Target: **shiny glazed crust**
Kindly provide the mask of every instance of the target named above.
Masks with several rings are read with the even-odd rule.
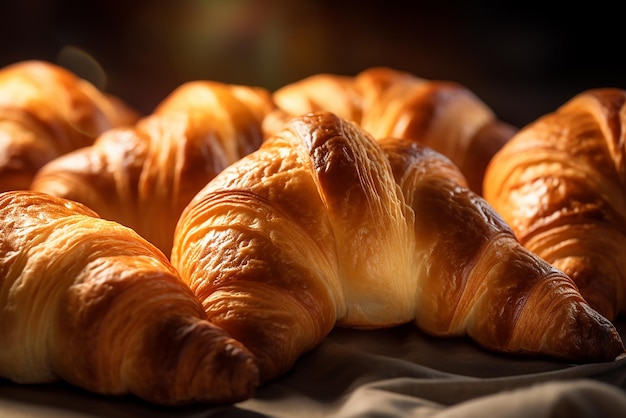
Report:
[[[484,189],[486,198],[511,226],[522,244],[573,278],[582,294],[595,309],[611,320],[626,310],[626,177],[624,137],[626,130],[626,92],[618,89],[596,89],[580,93],[555,111],[540,118],[523,129],[495,156],[486,174]]]
[[[132,394],[155,404],[172,405],[194,402],[226,403],[246,399],[252,395],[258,382],[258,370],[250,353],[221,329],[209,322],[199,302],[161,252],[130,229],[114,222],[101,219],[81,204],[30,191],[13,191],[0,194],[0,376],[19,383],[45,383],[61,379],[84,389],[103,395]]]
[[[28,189],[37,170],[47,162],[61,155],[92,143],[99,134],[112,127],[131,125],[137,118],[138,114],[118,98],[106,94],[88,82],[61,67],[44,61],[24,61],[0,68],[0,162],[0,191]]]
[[[174,229],[179,215],[190,200],[207,182],[228,165],[258,148],[263,140],[261,124],[264,117],[273,107],[269,93],[261,88],[232,85],[209,81],[195,81],[181,85],[162,101],[151,114],[141,119],[132,127],[112,129],[102,134],[94,144],[58,158],[42,167],[33,181],[31,189],[84,203],[104,218],[117,221],[132,228],[158,247],[168,256],[171,250]]]
[[[469,188],[482,195],[482,183],[485,167],[493,155],[516,131],[514,127],[498,119],[492,110],[474,94],[465,87],[453,82],[422,79],[409,73],[385,67],[371,67],[353,77],[323,73],[314,75],[287,85],[274,92],[273,97],[278,109],[268,116],[265,122],[265,130],[269,133],[275,132],[292,117],[320,110],[329,111],[345,119],[355,122],[376,138],[393,137],[410,139],[444,154],[459,168],[467,180]]]
[[[468,189],[461,173],[445,156],[409,140],[387,138],[377,141],[355,124],[327,111],[297,117],[264,143],[261,148],[223,171],[196,196],[181,216],[176,232],[171,261],[203,304],[210,320],[224,328],[257,356],[264,381],[284,373],[302,353],[316,346],[335,325],[363,328],[387,327],[414,320],[423,331],[440,336],[469,336],[485,347],[502,352],[551,356],[583,362],[613,360],[625,350],[613,324],[590,309],[569,278],[522,247],[502,219],[482,198]]]

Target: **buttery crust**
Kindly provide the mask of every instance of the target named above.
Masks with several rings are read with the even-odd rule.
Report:
[[[263,381],[285,373],[302,353],[316,346],[335,325],[363,328],[387,327],[414,320],[421,329],[436,336],[469,336],[485,347],[502,352],[551,356],[582,362],[613,360],[625,350],[613,325],[590,308],[578,292],[571,279],[521,246],[508,226],[483,198],[468,189],[463,176],[447,157],[407,139],[386,138],[377,141],[357,125],[326,111],[296,117],[257,150],[226,169],[200,191],[182,214],[176,232],[171,261],[205,307],[209,318],[244,344],[258,359]]]
[[[264,128],[267,134],[275,133],[292,117],[322,110],[331,112],[345,119],[355,122],[376,138],[394,137],[410,139],[444,154],[456,164],[467,180],[469,188],[481,195],[484,171],[490,159],[516,131],[515,127],[498,119],[493,111],[471,91],[456,82],[423,79],[407,72],[385,67],[371,67],[352,77],[325,73],[316,74],[282,87],[272,94],[278,108],[265,119]]]
[[[37,170],[47,162],[61,155],[92,143],[99,134],[110,128],[132,124],[138,118],[138,113],[118,98],[101,91],[91,84],[63,68],[47,62],[34,60],[20,62],[4,67],[0,71],[0,191],[28,189]]]
[[[112,129],[99,136],[94,144],[58,158],[42,167],[33,181],[31,189],[83,203],[105,218],[117,221],[132,228],[158,247],[168,256],[171,250],[174,229],[180,213],[198,191],[226,166],[258,148],[264,139],[260,123],[273,106],[269,93],[262,88],[232,85],[210,81],[193,81],[181,85],[162,101],[151,114],[141,119],[132,127]]]
[[[511,226],[522,244],[570,276],[593,308],[613,321],[626,310],[626,175],[624,137],[626,130],[626,92],[619,89],[593,89],[578,94],[553,112],[543,116],[523,129],[495,156],[486,173],[484,189],[486,198]]]
[[[19,383],[45,383],[61,379],[84,389],[103,395],[132,394],[152,403],[170,405],[194,402],[229,403],[251,397],[258,383],[258,370],[250,353],[223,330],[208,321],[200,303],[162,253],[130,229],[115,222],[97,218],[95,213],[81,204],[31,191],[11,191],[0,194],[0,376]]]

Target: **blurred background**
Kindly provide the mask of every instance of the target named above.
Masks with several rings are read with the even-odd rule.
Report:
[[[626,87],[626,68],[624,64],[623,19],[616,9],[600,2],[556,8],[506,2],[395,1],[227,0],[127,1],[22,0],[1,2],[0,66],[27,59],[43,59],[65,66],[105,90],[119,96],[145,114],[175,88],[186,81],[204,79],[265,87],[271,90],[313,74],[323,72],[352,75],[370,66],[387,66],[411,72],[423,78],[455,81],[463,84],[494,109],[501,119],[521,127],[586,89],[600,87]]]

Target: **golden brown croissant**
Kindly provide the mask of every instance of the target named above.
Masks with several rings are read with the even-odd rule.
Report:
[[[330,74],[317,74],[285,86],[274,92],[273,97],[278,109],[268,116],[264,128],[270,134],[277,131],[289,118],[314,111],[325,110],[357,123],[376,138],[393,137],[410,139],[444,154],[461,170],[468,182],[469,188],[482,195],[482,183],[485,167],[493,155],[516,131],[514,127],[498,119],[492,110],[474,94],[466,88],[454,82],[426,80],[405,72],[383,67],[374,67],[365,70],[353,77]]]
[[[582,294],[592,307],[611,320],[626,311],[626,175],[624,137],[626,130],[626,91],[615,89],[595,89],[580,93],[555,111],[540,118],[523,129],[496,156],[489,167],[485,180],[485,197],[512,227],[517,237],[523,245],[572,277]]]
[[[32,189],[83,203],[105,218],[117,221],[132,228],[169,255],[175,226],[179,215],[190,200],[204,185],[226,166],[259,147],[263,139],[261,124],[266,113],[273,107],[269,92],[261,88],[232,85],[209,81],[195,81],[182,84],[160,103],[153,113],[141,119],[133,127],[112,129],[101,135],[92,146],[80,149],[58,158],[42,167],[33,181]]]
[[[169,405],[198,401],[216,403],[234,402],[251,396],[258,382],[258,370],[249,352],[219,328],[209,322],[199,302],[162,253],[130,229],[100,218],[81,204],[30,191],[11,191],[0,194],[0,370],[0,376],[21,383],[42,383],[61,379],[87,390],[106,395],[133,394],[150,402]]]
[[[0,191],[28,189],[34,175],[41,166],[56,157],[78,148],[91,144],[97,135],[109,128],[131,124],[137,119],[137,113],[118,98],[106,94],[91,84],[65,69],[44,61],[24,61],[0,68],[0,164]]]
[[[198,194],[182,214],[176,232],[171,262],[203,303],[209,319],[245,345],[257,357],[263,382],[284,373],[302,353],[316,346],[335,325],[364,328],[387,327],[414,320],[423,331],[440,336],[469,336],[483,346],[497,351],[552,356],[583,362],[613,360],[625,350],[613,325],[590,308],[577,291],[571,279],[520,246],[510,229],[482,198],[469,190],[460,171],[445,156],[407,139],[381,139],[378,143],[357,125],[326,111],[297,117],[255,151],[223,171]]]

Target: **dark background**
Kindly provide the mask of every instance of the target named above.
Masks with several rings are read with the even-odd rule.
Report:
[[[27,59],[44,59],[63,65],[146,113],[175,88],[187,80],[204,79],[266,87],[271,90],[318,72],[352,75],[368,67],[382,65],[408,71],[427,79],[453,80],[465,85],[495,110],[499,117],[519,127],[552,110],[583,90],[600,87],[626,87],[624,18],[616,6],[597,2],[555,7],[546,2],[538,4],[499,2],[456,2],[264,0],[79,1],[61,0],[3,1],[0,7],[0,66]]]

